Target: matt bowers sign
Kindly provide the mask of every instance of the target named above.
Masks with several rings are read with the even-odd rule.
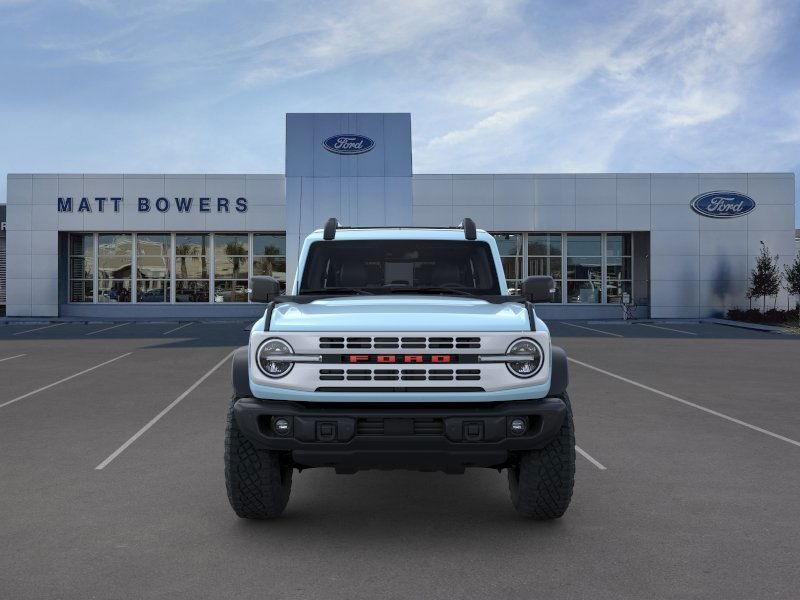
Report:
[[[729,218],[743,216],[751,212],[755,209],[756,205],[755,201],[748,196],[737,192],[725,191],[713,191],[696,196],[691,202],[691,206],[694,211],[704,216],[715,218]]]
[[[158,198],[138,197],[135,201],[138,212],[149,212],[153,210],[163,213],[168,212],[173,209],[180,213],[186,213],[194,211],[205,213],[215,212],[222,213],[228,213],[232,212],[243,213],[247,212],[247,199],[243,197],[232,199],[221,197],[214,198],[206,197],[193,198],[193,197]],[[120,197],[102,197],[86,198],[58,197],[57,204],[58,212],[116,212],[120,212],[124,199]]]
[[[374,147],[375,143],[373,140],[365,136],[354,134],[339,134],[328,138],[323,141],[323,145],[325,149],[333,153],[346,155],[361,154],[369,151]]]

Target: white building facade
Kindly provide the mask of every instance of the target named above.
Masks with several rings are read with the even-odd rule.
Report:
[[[795,256],[795,182],[793,173],[416,174],[412,170],[411,119],[407,113],[333,114],[287,114],[285,174],[10,174],[7,189],[7,315],[12,317],[185,318],[254,316],[264,308],[248,302],[246,292],[251,275],[271,274],[285,281],[293,278],[301,239],[333,216],[346,226],[456,227],[467,215],[496,236],[511,289],[528,275],[551,274],[559,287],[551,302],[538,307],[543,316],[561,318],[621,318],[623,302],[636,317],[693,318],[723,315],[727,308],[748,306],[747,281],[763,242],[783,265]]]

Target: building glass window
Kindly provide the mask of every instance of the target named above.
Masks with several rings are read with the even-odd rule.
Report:
[[[631,303],[632,293],[632,236],[628,233],[617,234],[610,233],[606,235],[606,303]]]
[[[267,234],[253,234],[253,275],[264,275],[271,276],[277,279],[281,282],[281,290],[285,292],[286,286],[286,240],[285,235]]]
[[[249,236],[245,234],[215,234],[214,239],[214,301],[218,303],[225,302],[248,302]]]
[[[558,233],[527,234],[528,244],[527,242],[528,256],[527,262],[528,268],[526,276],[548,275],[554,278],[556,291],[551,296],[550,302],[557,303],[562,303],[562,235]]]
[[[170,301],[171,255],[171,234],[137,234],[136,243],[137,302],[158,302],[162,303]]]
[[[209,234],[176,234],[175,239],[175,301],[180,303],[189,302],[209,302],[210,283],[208,258],[209,254]]]
[[[511,295],[520,293],[521,284],[523,277],[523,234],[519,233],[499,233],[493,235],[498,247],[509,293]]]
[[[77,303],[91,303],[94,299],[94,275],[95,271],[94,260],[94,234],[70,234],[68,243],[69,247],[69,301]]]
[[[126,303],[131,302],[132,293],[132,234],[98,234],[98,302],[105,303]]]
[[[567,302],[572,303],[593,304],[602,302],[602,234],[567,234]]]

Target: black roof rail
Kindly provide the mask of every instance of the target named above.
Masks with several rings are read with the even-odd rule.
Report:
[[[337,228],[341,226],[336,218],[329,218],[326,222],[324,228],[323,239],[327,241],[335,239],[336,232]]]
[[[477,236],[475,223],[470,217],[465,217],[462,221],[459,227],[464,229],[465,239],[471,241],[476,240]]]

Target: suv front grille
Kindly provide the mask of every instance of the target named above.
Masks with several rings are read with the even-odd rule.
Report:
[[[356,434],[358,435],[444,435],[444,426],[442,418],[385,419],[383,418],[361,418],[357,419]]]
[[[433,336],[429,337],[421,336],[409,337],[352,336],[348,337],[320,337],[319,349],[433,349],[437,350],[446,349],[477,349],[481,347],[481,337],[451,337]]]
[[[450,369],[432,368],[428,369],[422,368],[397,369],[379,368],[338,369],[326,369],[319,370],[319,379],[323,381],[454,381],[480,381],[480,369]]]

